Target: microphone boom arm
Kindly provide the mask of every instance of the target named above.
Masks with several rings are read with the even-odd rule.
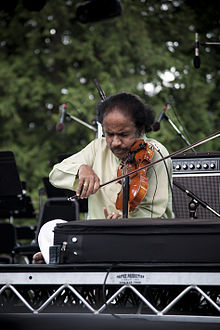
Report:
[[[220,42],[200,42],[199,44],[203,46],[208,45],[216,45],[220,46]]]
[[[164,116],[164,117],[170,124],[181,138],[185,141],[188,146],[192,145],[189,143],[189,142],[180,131],[177,127],[172,121],[165,113]],[[195,152],[196,152],[194,148],[192,147],[191,149]]]
[[[89,124],[74,116],[66,112],[66,117],[68,117],[72,119],[73,120],[74,120],[90,129],[96,132],[97,130],[96,128]]]
[[[173,180],[173,184],[178,187],[181,191],[185,193],[195,201],[201,205],[203,207],[207,209],[217,216],[218,217],[220,218],[220,214],[218,213],[212,208],[204,201],[202,200],[194,194],[194,193],[182,186],[178,183],[174,181]]]

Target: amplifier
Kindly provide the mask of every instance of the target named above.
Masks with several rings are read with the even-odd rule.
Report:
[[[172,158],[173,168],[173,173],[212,173],[218,171],[219,173],[220,169],[220,152],[209,152],[205,153],[186,153],[180,154],[176,157]]]
[[[206,153],[184,153],[172,158],[173,168],[173,181],[180,185],[192,193],[201,200],[208,204],[213,209],[218,213],[220,213],[220,152],[208,152]],[[173,189],[173,208],[176,218],[189,218],[190,215],[189,205],[193,199],[176,186],[174,184]],[[217,219],[218,217],[209,210],[200,205],[196,209],[196,216],[199,218],[213,218]]]

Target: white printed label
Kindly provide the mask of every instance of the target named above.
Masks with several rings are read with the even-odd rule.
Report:
[[[144,273],[110,273],[109,276],[109,281],[106,281],[114,284],[145,284],[146,282],[146,274]]]

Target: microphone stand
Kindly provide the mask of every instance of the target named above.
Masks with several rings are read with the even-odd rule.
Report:
[[[97,129],[91,125],[80,119],[74,116],[67,112],[65,112],[65,118],[69,118],[76,121],[77,122],[94,131],[97,132]],[[75,109],[74,105],[69,101],[66,101],[66,105],[67,103],[70,104],[73,109]]]
[[[177,127],[167,115],[166,112],[163,117],[167,120],[177,133],[184,141],[189,147],[191,144],[189,142],[180,131]],[[191,149],[195,152],[197,151],[192,147]]]
[[[123,198],[122,203],[123,201],[123,218],[128,218],[128,209],[129,193],[130,182],[130,178],[131,177],[127,176],[126,177],[122,179]]]
[[[72,118],[70,119],[74,120],[90,129],[96,132],[97,130],[96,128],[89,124],[74,116],[66,112],[66,117],[68,118]]]
[[[194,63],[194,67],[198,69],[199,67],[200,69],[200,65],[199,48],[201,46],[220,46],[220,42],[199,42],[199,35],[197,31],[195,34],[195,52]]]
[[[192,198],[191,202],[189,204],[189,208],[190,218],[193,219],[197,219],[196,213],[197,209],[198,206],[200,205],[205,208],[212,212],[214,214],[218,217],[220,218],[220,214],[218,213],[205,202],[198,197],[192,192],[187,189],[181,185],[174,181],[173,180],[173,184],[179,188],[179,189],[185,193],[190,197]]]

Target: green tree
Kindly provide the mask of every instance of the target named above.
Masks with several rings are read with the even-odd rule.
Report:
[[[201,49],[201,69],[193,68],[194,44],[194,34],[199,31],[201,40],[217,41],[219,37],[217,13],[218,4],[216,0],[211,7],[206,1],[200,1],[204,12],[209,9],[209,15],[201,15],[191,1],[156,1],[152,0],[140,1],[122,0],[123,12],[121,16],[97,22],[82,23],[76,19],[75,5],[80,1],[65,1],[59,0],[46,2],[44,7],[38,11],[32,11],[26,8],[20,0],[13,11],[1,10],[0,15],[1,30],[0,50],[0,86],[1,150],[10,150],[14,151],[21,178],[27,182],[27,187],[37,201],[38,188],[42,185],[42,177],[48,175],[59,154],[69,154],[79,150],[95,137],[95,132],[72,120],[67,120],[64,131],[60,132],[56,131],[56,125],[60,116],[60,106],[66,102],[69,113],[90,124],[96,119],[96,104],[101,100],[94,83],[94,78],[98,79],[106,96],[122,90],[137,93],[145,102],[154,106],[157,117],[165,104],[169,104],[167,112],[170,118],[182,131],[192,143],[213,133],[219,129],[219,100],[218,93],[220,81],[219,72],[219,53],[217,47],[205,47]],[[177,135],[168,122],[163,121],[159,132],[152,132],[151,136],[158,139],[167,146],[170,153],[186,145]],[[197,151],[214,151],[220,148],[219,138],[199,147]]]

